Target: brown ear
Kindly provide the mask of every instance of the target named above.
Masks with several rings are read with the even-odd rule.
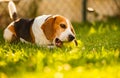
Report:
[[[49,18],[48,18],[42,26],[41,28],[42,28],[45,35],[48,40],[52,41],[53,40],[55,36],[55,31],[56,33],[54,25],[55,25],[56,16],[55,18],[51,17]]]

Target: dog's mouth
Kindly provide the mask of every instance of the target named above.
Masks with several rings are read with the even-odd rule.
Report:
[[[62,41],[58,38],[56,38],[55,41],[55,45],[58,47],[62,47],[63,45],[63,43],[69,43],[66,41]],[[77,40],[75,38],[74,42],[77,47],[78,45]]]
[[[55,41],[55,45],[58,47],[62,47],[63,43],[60,39],[56,38]]]

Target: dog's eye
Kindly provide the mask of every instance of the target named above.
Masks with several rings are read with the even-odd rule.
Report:
[[[61,27],[65,29],[66,27],[66,25],[64,24],[60,24]]]

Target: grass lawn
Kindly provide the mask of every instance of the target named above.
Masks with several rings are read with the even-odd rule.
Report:
[[[64,44],[63,48],[58,48],[50,49],[36,46],[36,45],[20,43],[16,44],[13,44],[5,43],[2,37],[2,31],[0,31],[0,78],[120,78],[120,19],[111,19],[105,22],[82,23],[73,23],[76,33],[78,44],[77,48],[74,44],[75,43]]]

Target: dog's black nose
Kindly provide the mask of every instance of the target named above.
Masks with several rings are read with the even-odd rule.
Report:
[[[72,35],[69,35],[68,37],[68,41],[71,41],[75,39],[76,38]]]

